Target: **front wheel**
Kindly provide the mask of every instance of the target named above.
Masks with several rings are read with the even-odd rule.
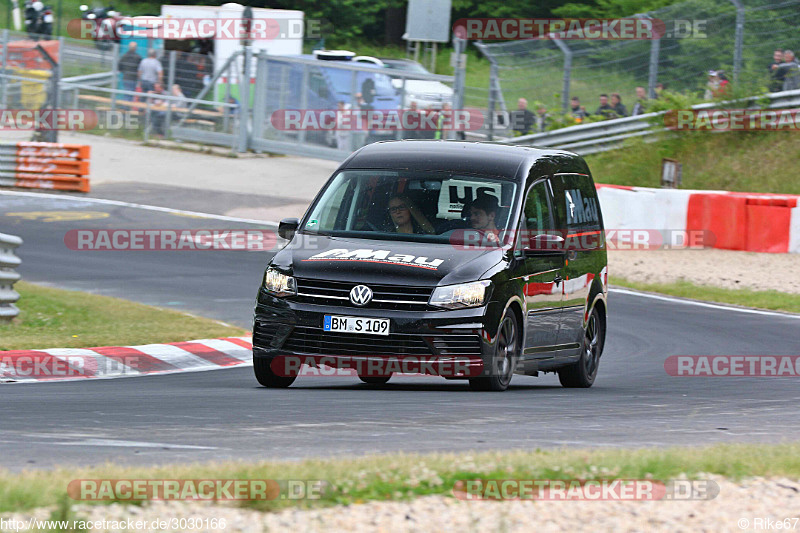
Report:
[[[605,331],[602,324],[598,310],[594,308],[587,321],[580,360],[575,363],[558,370],[559,380],[563,387],[570,388],[588,388],[592,386],[596,377],[603,348]]]
[[[470,379],[468,384],[473,391],[505,391],[508,387],[519,359],[520,348],[517,317],[513,309],[509,309],[501,321],[496,341],[495,353],[489,375]]]
[[[258,382],[263,386],[269,388],[288,388],[295,380],[297,376],[281,376],[275,373],[272,368],[270,359],[262,358],[254,358],[253,365],[255,376]]]

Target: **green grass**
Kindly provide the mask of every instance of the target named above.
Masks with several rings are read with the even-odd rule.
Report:
[[[0,512],[19,511],[40,507],[57,505],[66,498],[68,482],[75,479],[224,479],[323,480],[325,488],[321,499],[256,501],[240,502],[242,506],[265,511],[273,511],[292,506],[304,508],[385,500],[408,499],[425,495],[451,495],[457,481],[473,479],[652,479],[666,481],[685,474],[692,479],[711,473],[734,479],[752,476],[775,476],[800,477],[800,445],[794,442],[776,445],[718,445],[707,447],[676,447],[672,448],[571,450],[563,449],[524,451],[509,450],[422,455],[402,454],[379,455],[348,459],[311,459],[298,462],[222,463],[153,467],[122,467],[110,465],[89,469],[66,469],[18,472],[0,471]]]
[[[614,277],[610,280],[611,284],[638,290],[697,300],[716,302],[761,309],[800,313],[800,295],[783,293],[778,291],[757,291],[746,289],[729,289],[697,285],[686,281],[682,281],[666,284],[662,283],[654,284],[634,282],[618,277]]]
[[[19,281],[14,288],[22,295],[17,305],[20,309],[20,315],[9,324],[0,324],[0,350],[36,349],[41,348],[75,348],[114,345],[131,345],[183,341],[196,339],[246,335],[246,330],[225,325],[217,321],[109,297],[43,287]]]
[[[800,137],[791,132],[740,132],[712,133],[692,132],[647,143],[640,141],[627,143],[624,148],[590,156],[586,158],[596,182],[637,186],[660,187],[661,161],[664,157],[677,159],[683,166],[683,189],[702,189],[793,194],[800,194],[800,182],[794,169],[794,162],[800,160]]]

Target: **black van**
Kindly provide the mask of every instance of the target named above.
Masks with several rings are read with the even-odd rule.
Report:
[[[319,193],[302,219],[284,219],[278,233],[291,241],[270,261],[257,297],[253,334],[254,371],[258,382],[267,387],[289,387],[297,376],[298,366],[282,366],[288,357],[354,369],[365,383],[386,383],[400,367],[389,363],[417,358],[437,363],[433,366],[420,363],[421,373],[441,375],[450,379],[468,379],[471,389],[505,391],[514,373],[557,372],[564,387],[590,387],[595,379],[605,340],[607,317],[607,259],[601,210],[589,168],[580,156],[568,152],[489,143],[409,140],[370,144],[356,151],[343,163]]]

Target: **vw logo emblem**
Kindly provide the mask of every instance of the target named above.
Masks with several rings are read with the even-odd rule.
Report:
[[[354,305],[361,306],[365,306],[372,300],[373,294],[372,290],[368,287],[364,285],[359,285],[352,288],[349,295],[351,301]]]

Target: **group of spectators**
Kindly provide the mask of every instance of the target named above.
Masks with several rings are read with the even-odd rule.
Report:
[[[800,67],[793,51],[788,49],[784,50],[776,49],[773,54],[773,61],[768,67],[770,77],[769,92],[776,92],[800,89]]]
[[[646,112],[648,97],[646,89],[641,86],[635,88],[637,99],[630,113],[627,108],[622,102],[622,97],[618,92],[610,95],[603,93],[599,95],[599,104],[594,112],[589,112],[576,95],[570,98],[570,108],[568,114],[576,124],[581,124],[588,116],[595,116],[603,120],[639,115]],[[538,104],[536,113],[531,112],[528,108],[528,101],[524,98],[519,98],[517,102],[517,109],[509,114],[511,128],[518,135],[524,135],[546,131],[551,122],[546,106]],[[655,89],[656,99],[663,89],[663,84],[658,84]]]

